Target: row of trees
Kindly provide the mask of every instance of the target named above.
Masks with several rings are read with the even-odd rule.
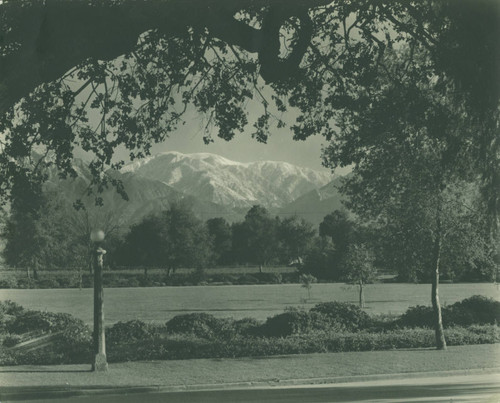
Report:
[[[374,266],[385,272],[397,274],[400,281],[430,282],[432,278],[428,267],[433,255],[433,232],[426,230],[426,223],[429,218],[428,204],[432,201],[423,195],[417,200],[417,195],[393,202],[390,216],[374,220],[338,210],[326,215],[317,230],[309,223],[294,216],[285,218],[273,217],[264,207],[256,205],[248,211],[243,221],[230,224],[223,218],[213,218],[204,222],[197,218],[190,208],[179,204],[172,205],[169,210],[145,218],[128,229],[121,228],[119,213],[103,208],[75,211],[69,203],[50,193],[43,195],[42,200],[31,200],[42,205],[31,214],[26,214],[20,206],[13,205],[10,215],[6,217],[3,233],[6,244],[3,255],[8,265],[27,269],[29,276],[44,268],[74,268],[81,271],[88,267],[91,247],[89,235],[92,228],[99,226],[106,232],[107,264],[113,266],[157,267],[163,267],[170,273],[181,267],[204,268],[214,266],[243,265],[297,265],[303,272],[325,281],[357,281],[370,282],[373,278]],[[486,219],[477,206],[477,192],[469,185],[466,195],[457,188],[450,188],[443,200],[441,218],[444,235],[441,242],[440,259],[441,272],[445,278],[466,281],[490,280],[495,278],[495,245],[491,243],[486,230]],[[356,176],[348,176],[344,181],[344,188],[353,187],[360,179]],[[359,196],[352,192],[350,204],[360,203]]]
[[[223,218],[214,218],[203,222],[195,217],[191,210],[182,205],[172,205],[170,209],[158,215],[150,216],[132,227],[125,237],[121,246],[116,249],[116,263],[140,266],[166,267],[169,273],[180,267],[190,267],[203,268],[208,266],[237,264],[241,265],[252,264],[261,267],[271,264],[287,264],[293,261],[299,262],[309,247],[316,232],[312,225],[295,217],[281,219],[272,216],[264,207],[256,205],[247,212],[244,221],[230,224]]]

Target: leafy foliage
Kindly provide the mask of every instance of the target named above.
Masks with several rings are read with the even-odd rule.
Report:
[[[445,327],[478,325],[497,324],[500,320],[500,302],[478,295],[476,295],[455,303],[449,306],[443,308],[443,322]],[[399,326],[414,327],[425,327],[432,328],[434,325],[432,308],[425,306],[415,306],[408,309],[396,322]]]
[[[127,322],[119,322],[108,328],[106,328],[106,342],[110,345],[125,343],[133,343],[139,341],[146,343],[148,341],[160,335],[161,329],[156,326],[149,325],[140,320],[132,320]]]
[[[309,333],[315,330],[322,330],[331,329],[333,326],[331,322],[327,316],[321,313],[313,311],[309,312],[297,309],[287,309],[284,313],[269,317],[259,332],[267,337],[286,337],[294,334]]]
[[[211,338],[215,336],[217,332],[221,329],[223,321],[212,316],[212,315],[204,313],[191,313],[193,314],[178,315],[166,323],[168,333],[172,334],[176,333],[181,334],[191,334],[201,338]]]
[[[353,331],[365,329],[370,326],[371,322],[370,316],[359,307],[355,305],[348,303],[334,301],[330,302],[320,303],[314,306],[311,310],[311,312],[317,312],[326,316],[331,322],[348,330]]]

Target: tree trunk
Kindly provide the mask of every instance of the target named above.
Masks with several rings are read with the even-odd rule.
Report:
[[[365,307],[364,290],[363,285],[363,281],[360,280],[359,283],[359,304],[360,308],[364,308]]]
[[[7,39],[20,44],[20,50],[11,52],[0,60],[0,116],[17,101],[42,83],[56,80],[73,67],[88,59],[111,60],[134,49],[141,34],[151,30],[156,30],[165,35],[185,34],[187,27],[207,28],[213,36],[254,53],[258,52],[265,71],[274,72],[279,71],[281,78],[298,66],[309,41],[309,30],[300,31],[301,46],[297,46],[285,63],[278,58],[279,48],[278,29],[290,15],[299,18],[306,9],[327,5],[329,0],[288,1],[285,8],[281,0],[261,0],[260,5],[273,7],[274,11],[269,13],[262,29],[256,29],[233,18],[235,13],[250,6],[256,6],[260,2],[255,0],[216,0],[199,2],[195,8],[190,2],[164,0],[151,2],[126,0],[117,5],[110,4],[95,5],[85,1],[64,2],[56,0],[46,0],[29,6],[21,2],[4,2],[5,12],[15,20]],[[268,80],[272,77],[261,72]],[[79,45],[75,47],[75,37]]]
[[[30,268],[28,264],[27,269],[27,274],[28,284],[28,288],[31,288],[31,281]]]
[[[79,289],[81,290],[83,285],[82,270],[82,268],[80,264],[78,267],[78,273],[79,285]]]
[[[432,278],[432,289],[431,296],[434,315],[434,322],[436,342],[436,348],[439,350],[446,350],[446,343],[443,326],[441,308],[440,306],[438,289],[439,283],[439,273],[441,249],[442,237],[442,233],[440,211],[438,214],[436,221],[436,234],[434,243],[433,260],[433,266],[434,270]]]
[[[92,246],[90,245],[88,245],[88,256],[90,257],[88,261],[89,271],[90,275],[94,274],[93,273],[93,253]]]
[[[261,264],[259,264],[259,273],[262,273],[263,271],[263,265]]]

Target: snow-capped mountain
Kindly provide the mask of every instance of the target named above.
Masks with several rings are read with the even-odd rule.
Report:
[[[131,163],[122,168],[121,173],[149,179],[161,182],[184,194],[190,195],[199,199],[226,206],[237,207],[247,207],[258,204],[271,208],[281,207],[290,203],[299,197],[315,189],[321,188],[333,179],[332,174],[296,166],[285,162],[265,161],[246,163],[235,162],[220,156],[207,153],[185,154],[177,152],[167,152]]]

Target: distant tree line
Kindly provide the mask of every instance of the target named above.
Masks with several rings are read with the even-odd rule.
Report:
[[[29,276],[36,276],[40,269],[74,268],[79,271],[91,269],[89,258],[92,246],[89,240],[90,229],[98,225],[106,231],[107,266],[143,267],[146,275],[149,267],[162,267],[168,276],[180,267],[203,269],[216,266],[265,266],[286,265],[295,266],[304,274],[309,274],[322,281],[345,281],[361,286],[374,281],[377,270],[397,275],[400,282],[430,282],[432,273],[427,269],[432,256],[433,233],[424,226],[426,218],[425,204],[420,208],[411,204],[395,203],[390,217],[383,220],[367,220],[346,210],[336,210],[325,216],[318,229],[306,221],[295,216],[283,218],[274,216],[264,207],[256,205],[249,209],[243,221],[231,223],[220,217],[202,221],[186,205],[174,204],[167,210],[144,218],[124,232],[117,212],[96,208],[76,211],[54,193],[47,193],[39,200],[33,200],[42,207],[38,209],[13,204],[9,215],[4,218],[3,233],[6,243],[3,255],[7,265],[26,269]],[[482,281],[496,279],[495,250],[485,230],[484,219],[474,206],[474,191],[460,193],[457,188],[451,188],[441,213],[446,234],[441,244],[441,270],[445,279],[461,281]],[[352,186],[353,177],[347,177],[343,186]],[[38,212],[34,214],[20,214],[25,209]]]

